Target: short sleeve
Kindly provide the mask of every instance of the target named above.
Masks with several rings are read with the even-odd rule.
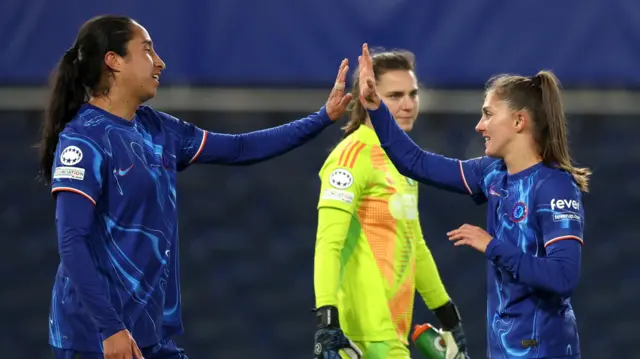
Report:
[[[65,191],[77,193],[85,197],[95,205],[98,201],[101,195],[104,178],[103,173],[104,154],[101,146],[88,136],[70,132],[63,132],[59,137],[59,142],[56,149],[52,172],[51,190],[54,197],[56,192]]]
[[[356,211],[359,201],[368,183],[368,178],[372,168],[370,157],[370,147],[365,144],[358,141],[354,141],[334,151],[329,157],[320,171],[321,187],[318,208],[327,207],[335,208],[343,210],[352,214]]]
[[[562,240],[571,239],[583,243],[583,237],[584,215],[581,198],[581,191],[568,175],[557,178],[550,178],[544,181],[537,190],[536,197],[536,211],[537,221],[542,233],[543,242],[545,247]]]
[[[198,127],[193,124],[184,121],[163,112],[156,111],[161,118],[166,131],[172,140],[175,141],[178,170],[183,170],[191,164],[197,161],[205,146],[207,139],[207,132]]]

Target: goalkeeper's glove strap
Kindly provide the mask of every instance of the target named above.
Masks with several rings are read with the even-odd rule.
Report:
[[[451,301],[442,306],[433,310],[434,313],[442,325],[442,329],[446,331],[450,331],[456,327],[461,322],[461,318],[458,310],[455,304]]]
[[[316,313],[317,323],[317,329],[328,328],[340,328],[339,320],[339,316],[337,308],[333,306],[324,306],[319,308],[315,309]]]

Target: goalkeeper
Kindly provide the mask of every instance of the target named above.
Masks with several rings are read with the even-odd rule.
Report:
[[[317,319],[314,353],[315,358],[331,359],[335,358],[398,359],[410,358],[407,339],[411,328],[414,296],[417,289],[428,307],[433,311],[440,322],[447,351],[446,359],[466,358],[466,341],[458,311],[449,297],[439,276],[435,262],[423,239],[418,214],[418,188],[416,182],[399,174],[382,149],[375,133],[359,100],[358,73],[356,69],[352,101],[348,108],[350,119],[344,129],[345,137],[328,157],[320,172],[322,184],[318,208],[318,227],[314,263],[314,279]],[[400,127],[405,131],[410,131],[417,117],[419,105],[417,80],[414,71],[414,55],[407,51],[388,51],[373,55],[373,66],[378,88]]]

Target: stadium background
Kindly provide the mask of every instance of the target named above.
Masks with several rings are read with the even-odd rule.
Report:
[[[47,188],[36,182],[36,153],[32,146],[37,140],[48,74],[61,54],[72,45],[76,31],[85,19],[105,12],[133,16],[149,30],[159,53],[168,65],[155,106],[209,130],[235,133],[279,125],[316,110],[324,103],[340,60],[347,56],[355,67],[361,42],[388,48],[407,48],[417,53],[419,78],[423,84],[421,116],[412,136],[422,146],[449,156],[472,157],[482,154],[482,141],[473,131],[482,101],[482,85],[489,76],[503,71],[530,75],[543,68],[555,70],[564,84],[573,153],[580,164],[594,168],[592,192],[584,197],[587,219],[581,283],[573,299],[578,318],[584,359],[636,358],[639,290],[637,219],[640,152],[638,146],[640,103],[637,91],[640,81],[640,2],[633,0],[534,1],[464,0],[436,1],[409,0],[237,1],[228,0],[75,2],[1,0],[0,11],[0,120],[0,155],[2,159],[0,226],[3,246],[0,255],[0,351],[2,358],[48,358],[47,317],[51,285],[58,261],[54,223],[54,205]],[[310,358],[314,331],[312,265],[319,183],[317,173],[327,153],[339,141],[339,126],[333,126],[309,144],[276,160],[249,167],[197,166],[179,175],[179,193],[183,295],[186,334],[178,339],[191,358]],[[421,186],[421,218],[426,237],[447,286],[462,311],[474,359],[485,357],[485,259],[474,250],[453,248],[443,233],[465,222],[484,224],[484,207],[476,207],[466,198]],[[415,322],[435,320],[418,297]]]

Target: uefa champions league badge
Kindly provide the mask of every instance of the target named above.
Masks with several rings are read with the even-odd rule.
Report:
[[[514,206],[511,212],[511,220],[514,222],[520,222],[526,218],[528,211],[526,204],[522,202],[517,202]]]

